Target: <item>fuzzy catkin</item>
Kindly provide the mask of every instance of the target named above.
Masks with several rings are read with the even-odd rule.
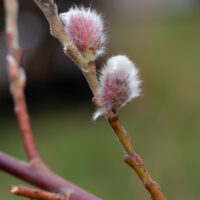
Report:
[[[76,7],[75,8],[71,8],[68,12],[62,13],[59,16],[63,24],[65,29],[68,33],[75,46],[79,49],[79,50],[84,56],[87,51],[92,49],[94,52],[95,57],[96,57],[103,53],[104,50],[105,38],[104,30],[103,21],[102,17],[98,14],[97,14],[95,10],[91,10],[90,8],[87,9],[83,7],[80,8]]]
[[[99,87],[97,91],[97,103],[99,107],[97,111],[92,118],[96,119],[99,115],[106,114],[106,112],[113,109],[117,110],[119,109],[127,103],[138,96],[139,96],[140,92],[140,82],[138,75],[138,70],[133,62],[130,61],[127,56],[121,55],[116,55],[118,56],[114,56],[109,59],[101,72],[99,84]]]

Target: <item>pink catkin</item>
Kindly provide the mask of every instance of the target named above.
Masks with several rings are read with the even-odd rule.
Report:
[[[99,108],[98,109],[96,113],[94,114],[93,119],[95,119],[101,115],[108,113],[111,109],[117,110],[119,109],[131,100],[139,96],[140,90],[139,85],[140,87],[140,81],[138,77],[138,71],[133,62],[130,61],[126,56],[122,55],[117,55],[119,56],[114,56],[109,59],[106,64],[102,71],[100,76],[99,87],[97,91],[97,103]]]
[[[124,102],[128,97],[130,89],[129,90],[127,82],[126,80],[127,78],[125,74],[118,72],[120,73],[114,73],[116,72],[108,74],[107,75],[105,79],[105,84],[103,92],[101,101],[105,103],[103,104],[107,107],[108,107],[112,106],[113,108],[116,107],[116,108],[121,107]]]
[[[105,41],[105,37],[103,31],[103,22],[100,16],[95,13],[97,12],[93,11],[87,10],[83,8],[72,8],[66,13],[64,13],[60,14],[61,21],[63,22],[65,28],[76,47],[78,48],[80,52],[84,54],[87,50],[92,49],[94,50],[95,55],[96,55],[102,52]]]

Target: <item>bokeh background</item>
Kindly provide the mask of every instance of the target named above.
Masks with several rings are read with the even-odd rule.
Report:
[[[200,144],[200,94],[199,90],[200,80],[200,2],[196,0],[91,0],[77,1],[57,0],[59,12],[65,11],[73,5],[83,5],[87,7],[91,6],[103,15],[108,37],[107,41],[106,54],[96,62],[99,70],[109,56],[119,54],[127,54],[136,64],[140,70],[140,76],[143,81],[142,88],[142,95],[120,111],[121,121],[130,134],[136,150],[142,157],[152,177],[160,183],[163,191],[168,199],[195,200],[200,196],[199,182],[200,174]],[[93,123],[91,119],[94,108],[91,103],[91,93],[86,82],[77,67],[63,54],[61,46],[58,41],[50,36],[47,22],[42,14],[32,1],[20,0],[19,30],[20,34],[20,43],[24,51],[23,65],[28,77],[26,90],[27,100],[36,142],[42,157],[51,169],[72,182],[101,197],[106,200],[138,199],[145,200],[150,198],[135,174],[123,161],[123,153],[111,130],[102,117]],[[1,0],[0,5],[0,150],[22,159],[26,159],[16,120],[13,114],[13,104],[8,91],[8,82],[5,63],[6,49],[4,34],[4,17],[3,4]],[[24,198],[9,195],[8,188],[13,184],[25,183],[0,171],[0,189],[1,199],[11,200]]]

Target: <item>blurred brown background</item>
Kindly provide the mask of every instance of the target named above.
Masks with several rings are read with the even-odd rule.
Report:
[[[142,88],[142,95],[120,111],[122,123],[131,135],[136,150],[142,157],[153,178],[159,182],[167,199],[179,199],[183,200],[196,199],[200,196],[199,184],[200,172],[199,148],[200,134],[200,96],[199,89],[200,81],[199,77],[200,71],[200,2],[196,0],[114,0],[79,1],[56,0],[60,12],[66,11],[73,5],[79,5],[90,6],[103,15],[108,39],[106,47],[106,54],[97,61],[98,70],[110,55],[127,54],[136,64],[140,70],[140,76],[143,81]],[[50,36],[47,22],[43,15],[32,1],[20,0],[19,30],[20,44],[24,51],[23,65],[28,77],[26,90],[27,100],[36,141],[42,157],[54,171],[76,184],[105,199],[148,199],[149,197],[136,175],[122,162],[123,155],[120,147],[110,129],[103,118],[99,119],[95,123],[90,120],[94,109],[91,103],[91,93],[86,82],[78,69],[63,53],[60,43]],[[8,91],[8,81],[6,72],[5,57],[7,53],[4,36],[4,17],[3,4],[1,0],[0,5],[0,150],[4,151],[21,159],[25,159],[22,143],[15,118],[12,111],[13,107],[11,98]],[[8,194],[8,188],[13,184],[24,183],[0,171],[0,189],[1,199],[11,200],[16,199],[24,199]]]

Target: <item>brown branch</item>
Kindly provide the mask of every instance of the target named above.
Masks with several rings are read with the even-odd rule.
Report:
[[[24,93],[25,79],[25,75],[22,68],[20,67],[21,63],[22,56],[22,52],[19,46],[18,37],[17,21],[18,9],[18,0],[4,0],[5,9],[6,29],[6,36],[8,48],[8,54],[7,59],[8,71],[10,82],[10,91],[12,95],[14,102],[15,106],[14,111],[15,111],[18,122],[23,140],[25,149],[29,160],[39,159],[39,157],[34,141],[28,114],[26,104]]]
[[[69,36],[67,35],[61,22],[59,19],[58,14],[58,10],[56,4],[54,4],[53,0],[34,0],[35,2],[42,11],[48,21],[50,25],[50,31],[52,35],[53,36],[59,40],[63,46],[64,47],[66,47],[71,44],[71,42]]]
[[[50,192],[47,192],[42,190],[30,188],[23,186],[20,185],[20,186],[13,185],[12,187],[11,185],[10,192],[13,194],[21,196],[28,197],[32,199],[43,200],[65,200],[69,199],[69,193],[68,197],[63,195]]]
[[[20,161],[2,152],[0,152],[0,169],[19,178],[23,180],[44,190],[45,190],[62,194],[67,195],[68,195],[68,200],[99,200],[101,199],[88,192],[82,189],[66,180],[50,171],[51,170],[46,170],[38,165],[34,165]]]
[[[114,112],[114,116],[113,116],[107,119],[110,125],[114,131],[121,145],[125,155],[124,160],[130,167],[134,169],[139,177],[143,183],[145,187],[149,192],[151,194],[151,198],[154,200],[166,200],[165,196],[164,196],[158,183],[154,181],[153,180],[147,171],[141,158],[134,150],[130,140],[130,138],[128,134],[125,130],[121,125],[119,119],[119,118]]]
[[[54,37],[59,40],[63,47],[64,51],[64,53],[70,57],[78,66],[82,72],[86,79],[93,93],[96,94],[96,90],[98,87],[96,75],[96,69],[93,56],[90,56],[89,59],[82,56],[78,49],[74,46],[72,41],[71,41],[69,36],[65,30],[59,18],[58,13],[57,5],[55,4],[53,0],[34,0],[34,1],[41,10],[45,16],[49,23],[50,27],[50,31],[53,37]]]
[[[50,25],[51,34],[60,41],[64,48],[64,52],[77,64],[86,78],[92,91],[94,95],[93,102],[97,102],[96,99],[96,91],[98,87],[98,82],[96,76],[96,68],[94,60],[89,60],[89,61],[82,57],[82,56],[79,52],[74,46],[70,40],[68,34],[64,30],[58,16],[57,10],[57,6],[55,5],[53,0],[34,0],[35,2],[40,8],[46,17]],[[125,162],[136,171],[136,172],[151,195],[153,200],[166,200],[161,190],[159,185],[155,182],[152,179],[148,173],[145,168],[142,160],[135,152],[133,148],[128,135],[124,129],[120,126],[119,119],[111,110],[111,116],[107,119],[110,125],[113,129],[118,139],[122,146],[123,150],[125,154]]]

